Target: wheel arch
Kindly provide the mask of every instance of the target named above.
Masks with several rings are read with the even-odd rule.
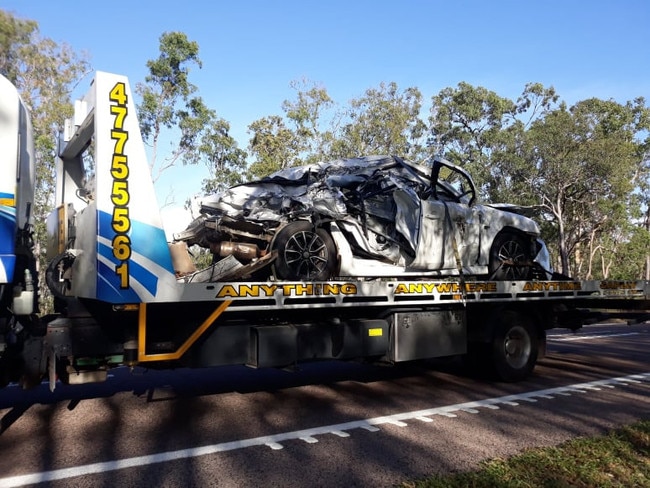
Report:
[[[533,303],[521,304],[507,303],[509,304],[489,305],[484,305],[475,307],[468,310],[468,341],[473,342],[490,343],[494,338],[496,328],[499,323],[499,317],[509,313],[515,313],[524,319],[529,320],[531,325],[537,333],[537,337],[545,336],[545,329],[544,325],[545,319],[548,314],[538,305]]]
[[[532,243],[540,236],[533,232],[524,230],[520,228],[516,227],[512,225],[505,225],[498,230],[494,235],[491,240],[490,249],[492,248],[494,242],[500,237],[505,234],[512,234],[523,237],[528,240]]]

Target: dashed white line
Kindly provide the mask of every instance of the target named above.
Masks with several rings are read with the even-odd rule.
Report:
[[[350,436],[350,434],[349,433],[342,430],[332,430],[330,433],[339,437],[345,438]]]
[[[570,395],[574,393],[586,393],[590,391],[600,391],[602,387],[613,388],[619,384],[633,384],[650,381],[650,372],[645,373],[606,379],[560,387],[517,394],[410,412],[396,414],[284,433],[205,446],[92,464],[4,478],[0,478],[0,488],[20,487],[31,484],[55,481],[80,476],[89,475],[207,455],[258,446],[266,446],[278,451],[283,448],[282,442],[293,440],[302,440],[308,443],[316,443],[318,435],[331,434],[341,437],[350,437],[348,431],[361,428],[370,431],[381,430],[376,426],[388,424],[406,426],[406,420],[422,420],[429,422],[431,416],[458,417],[454,412],[462,412],[479,413],[478,408],[492,409],[501,405],[518,406],[517,401],[535,402],[537,398],[553,398],[553,395]]]

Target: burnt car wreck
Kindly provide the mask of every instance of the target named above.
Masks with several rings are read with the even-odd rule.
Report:
[[[465,275],[500,280],[544,278],[550,273],[549,257],[537,224],[512,205],[478,204],[475,185],[467,172],[443,159],[434,157],[430,166],[421,165],[393,156],[369,156],[283,169],[261,180],[236,186],[203,201],[200,215],[183,231],[174,235],[176,244],[197,245],[212,251],[214,264],[208,269],[186,274],[185,281],[211,281],[255,277],[262,279],[317,281],[351,277],[360,278],[395,277],[417,278]]]

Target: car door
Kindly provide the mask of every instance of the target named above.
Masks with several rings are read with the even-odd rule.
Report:
[[[436,160],[432,172],[432,194],[422,201],[420,232],[417,253],[411,267],[426,270],[457,270],[456,253],[453,247],[457,249],[463,268],[467,269],[478,262],[483,216],[482,207],[474,205],[475,197],[475,188],[470,176],[459,168],[447,163]]]

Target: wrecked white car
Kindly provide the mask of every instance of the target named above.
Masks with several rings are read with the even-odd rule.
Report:
[[[236,186],[202,202],[200,217],[193,221],[186,230],[173,236],[177,241],[210,249],[214,256],[213,270],[193,278],[202,281],[223,279],[229,268],[223,268],[219,277],[214,271],[221,261],[235,262],[244,268],[232,276],[240,277],[253,276],[263,279],[315,281],[354,277],[358,278],[391,277],[410,278],[437,277],[461,274],[497,280],[521,280],[546,277],[550,271],[549,257],[537,224],[512,205],[483,205],[476,202],[476,189],[470,176],[462,169],[440,158],[433,159],[430,166],[419,165],[394,156],[373,156],[341,160],[285,169],[261,180]]]

